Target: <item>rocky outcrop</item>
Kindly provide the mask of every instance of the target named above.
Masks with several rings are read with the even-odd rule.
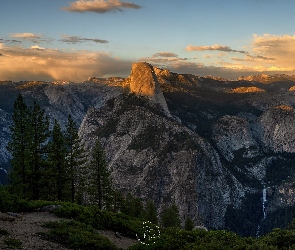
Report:
[[[254,87],[237,87],[239,88],[235,88],[231,90],[231,93],[250,93],[265,92],[265,90],[260,88]]]
[[[251,158],[257,155],[258,147],[256,142],[254,139],[250,130],[250,126],[247,120],[239,117],[233,116],[228,116],[228,115],[219,119],[214,125],[212,131],[213,138],[218,148],[223,155],[228,161],[232,161],[234,159],[235,155],[234,156],[235,151],[242,150],[242,157]]]
[[[264,146],[276,152],[295,152],[295,129],[294,125],[295,121],[295,113],[293,107],[285,105],[280,105],[270,109],[263,114],[260,118],[260,122],[263,129],[263,133],[261,139],[264,144]]]
[[[160,84],[154,70],[153,66],[147,63],[143,62],[133,63],[130,77],[127,80],[125,84],[129,87],[130,92],[138,95],[147,97],[147,98],[155,103],[159,104],[162,109],[169,115],[169,111],[163,93],[160,87]]]
[[[79,132],[83,139],[87,152],[91,149],[98,135],[104,147],[108,161],[108,167],[111,172],[112,179],[116,186],[125,192],[130,192],[134,195],[145,200],[149,198],[154,200],[160,213],[163,208],[175,201],[180,211],[182,221],[189,215],[194,221],[196,225],[205,225],[211,228],[224,228],[224,216],[227,206],[233,203],[237,205],[244,194],[241,184],[223,168],[218,155],[209,143],[179,123],[164,116],[152,109],[134,105],[136,97],[129,96],[129,101],[124,98],[115,100],[112,108],[108,106],[101,110],[90,109],[85,118]],[[109,130],[112,123],[113,127]]]

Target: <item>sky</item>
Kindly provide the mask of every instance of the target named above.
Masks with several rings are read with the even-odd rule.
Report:
[[[91,77],[129,76],[133,62],[144,61],[157,67],[164,68],[177,73],[187,73],[201,76],[210,75],[233,79],[242,76],[262,74],[295,74],[295,0],[130,0],[132,2],[117,0],[1,0],[0,17],[0,80],[42,80],[46,81],[63,80],[79,82]]]

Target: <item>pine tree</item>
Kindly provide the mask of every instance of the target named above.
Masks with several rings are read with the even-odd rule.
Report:
[[[82,143],[81,144],[81,139],[79,138],[77,126],[75,122],[72,118],[69,114],[66,129],[66,141],[68,153],[67,158],[67,165],[70,184],[71,201],[72,203],[74,202],[77,195],[77,186],[79,182],[79,174],[80,170],[79,168],[86,162],[86,158]],[[81,185],[81,179],[80,181],[80,187]]]
[[[90,163],[88,168],[90,173],[88,180],[88,191],[90,195],[94,197],[95,202],[97,202],[99,210],[100,208],[101,210],[105,204],[109,201],[110,196],[112,192],[111,186],[110,175],[109,171],[107,170],[107,166],[104,153],[101,145],[99,141],[97,140],[92,152],[92,159]]]
[[[111,201],[111,208],[108,209],[112,211],[112,212],[117,213],[120,211],[122,211],[122,207],[124,202],[124,197],[122,192],[118,190],[113,190],[111,196],[112,200]]]
[[[27,184],[29,150],[28,146],[29,136],[29,114],[27,105],[24,102],[23,98],[21,94],[19,94],[14,104],[14,108],[12,117],[13,123],[10,128],[11,136],[11,140],[9,143],[7,148],[10,153],[12,158],[11,161],[10,179],[10,183],[13,188],[13,191],[18,193],[22,198],[27,196]]]
[[[161,222],[163,227],[179,227],[180,225],[180,218],[178,209],[176,205],[174,203],[173,205],[167,208],[166,208],[162,211],[161,218]]]
[[[185,224],[185,230],[189,230],[190,231],[194,228],[194,224],[192,219],[191,219],[189,215],[186,219]]]
[[[145,218],[146,220],[152,222],[150,223],[156,224],[158,223],[157,212],[157,210],[155,204],[152,200],[148,200],[146,203],[145,210]]]
[[[55,119],[53,129],[51,133],[51,140],[48,146],[49,151],[48,156],[48,168],[46,172],[47,184],[47,193],[51,195],[52,199],[56,199],[60,201],[66,200],[66,193],[67,189],[66,189],[68,181],[67,174],[67,168],[66,164],[67,150],[65,137],[61,130],[61,127]]]
[[[45,112],[34,100],[34,105],[30,108],[29,121],[30,130],[29,131],[30,138],[29,143],[30,157],[29,161],[30,165],[29,178],[28,180],[29,188],[32,193],[32,199],[40,199],[41,185],[42,185],[43,177],[42,171],[44,171],[46,163],[47,145],[50,134],[49,127],[49,122],[48,118],[45,114]]]

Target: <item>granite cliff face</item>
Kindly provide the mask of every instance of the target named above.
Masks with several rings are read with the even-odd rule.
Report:
[[[285,76],[262,76],[241,78],[235,82],[218,78],[181,75],[143,63],[133,63],[130,77],[125,79],[119,78],[100,79],[92,77],[83,83],[15,83],[9,82],[0,84],[0,119],[0,173],[5,174],[9,157],[6,148],[9,137],[9,128],[14,99],[21,92],[29,103],[35,98],[45,109],[52,121],[55,117],[64,127],[68,113],[72,115],[80,126],[79,133],[83,140],[88,151],[92,148],[96,139],[100,140],[105,149],[108,164],[114,184],[125,193],[129,192],[143,200],[150,198],[154,200],[160,213],[166,205],[176,202],[183,222],[187,216],[193,218],[195,225],[203,225],[209,228],[224,228],[233,230],[242,235],[256,235],[264,233],[275,227],[284,226],[288,218],[295,217],[295,204],[294,183],[295,179],[294,144],[295,140],[294,119],[295,96],[293,91],[289,91],[295,84],[295,79]]]
[[[181,218],[185,219],[188,215],[194,219],[196,223],[215,228],[224,228],[224,216],[227,205],[233,203],[238,204],[240,199],[243,195],[242,186],[236,179],[224,170],[216,152],[208,142],[178,122],[166,116],[164,112],[159,112],[156,105],[149,103],[147,99],[143,99],[132,95],[121,97],[101,110],[93,109],[89,110],[80,128],[80,133],[86,146],[86,151],[91,149],[96,138],[100,138],[109,161],[109,167],[114,184],[125,192],[130,192],[146,201],[149,197],[155,201],[159,212],[167,205],[175,201],[180,210]]]
[[[167,114],[169,114],[168,107],[159,84],[158,78],[155,73],[153,66],[147,63],[140,62],[138,63],[133,63],[130,77],[125,81],[125,87],[127,87],[131,93],[142,96],[147,97],[151,101],[158,104]]]

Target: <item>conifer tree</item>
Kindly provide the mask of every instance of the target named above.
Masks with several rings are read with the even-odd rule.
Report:
[[[179,227],[180,225],[180,218],[178,209],[176,205],[174,204],[169,207],[164,209],[161,214],[161,222],[163,227]]]
[[[30,138],[29,143],[30,157],[29,161],[30,167],[30,173],[28,181],[29,187],[32,194],[32,199],[40,199],[40,194],[43,177],[42,171],[44,171],[46,163],[47,145],[50,133],[49,128],[49,122],[48,118],[45,114],[45,111],[34,101],[33,107],[30,108],[29,121],[30,130],[29,131]]]
[[[191,219],[189,215],[186,219],[185,224],[185,230],[189,230],[190,231],[194,228],[194,224],[192,219]]]
[[[139,218],[144,217],[144,207],[142,202],[140,199],[133,196],[129,193],[128,193],[123,201],[123,204],[121,208],[121,212],[122,212],[125,214],[130,216]]]
[[[29,157],[29,145],[28,143],[30,139],[29,136],[29,114],[27,105],[24,102],[23,98],[21,94],[19,94],[14,104],[14,108],[12,117],[13,123],[10,128],[11,136],[11,140],[8,145],[8,150],[10,153],[12,158],[11,160],[10,179],[10,183],[14,190],[13,191],[18,193],[22,197],[27,197],[27,185]]]
[[[77,126],[75,122],[72,118],[69,114],[66,129],[66,141],[68,154],[67,157],[67,161],[68,175],[70,183],[71,202],[73,203],[75,200],[77,193],[77,187],[79,180],[79,176],[80,166],[81,166],[86,162],[86,158],[84,149],[78,134],[78,131]]]
[[[107,166],[103,149],[99,141],[97,140],[92,152],[92,159],[90,163],[88,168],[90,173],[89,175],[88,182],[88,193],[92,196],[94,197],[95,202],[97,202],[98,208],[102,209],[105,204],[109,201],[110,196],[112,192],[111,186],[110,175],[109,171],[107,170]]]
[[[67,182],[68,184],[67,171],[66,160],[67,154],[67,150],[65,137],[61,130],[61,127],[55,119],[53,129],[51,133],[51,140],[48,146],[49,151],[48,156],[48,168],[46,172],[47,184],[47,193],[50,193],[52,198],[57,200],[62,201],[66,200]]]
[[[148,200],[146,203],[145,210],[145,219],[148,221],[152,222],[153,224],[157,224],[158,222],[157,214],[157,210],[155,204],[152,200]]]

